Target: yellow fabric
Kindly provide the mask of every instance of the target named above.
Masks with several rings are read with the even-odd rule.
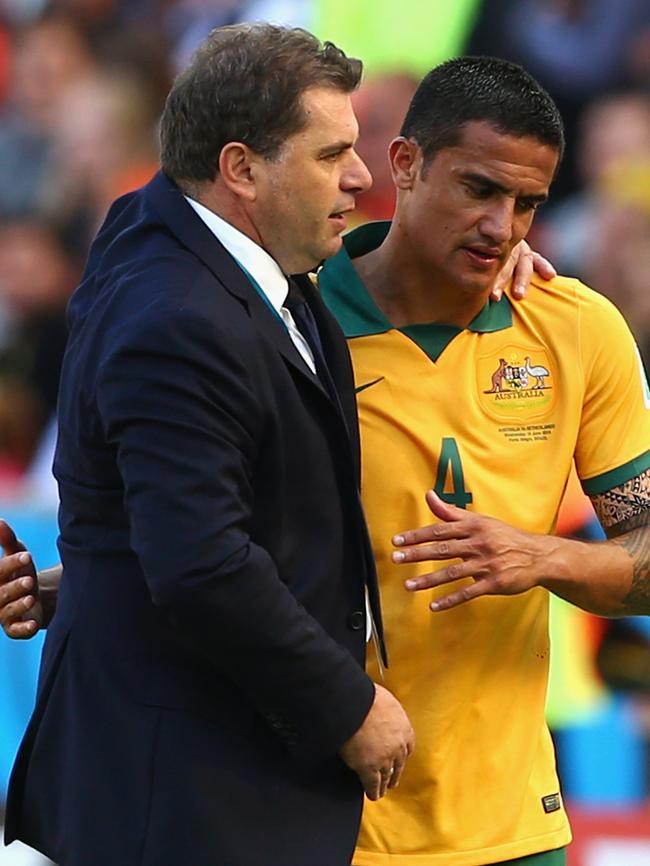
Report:
[[[384,683],[404,704],[416,731],[417,745],[399,787],[378,803],[367,801],[354,866],[480,866],[565,846],[571,839],[565,810],[545,812],[541,799],[559,791],[552,745],[544,718],[549,659],[548,594],[540,588],[518,597],[483,598],[449,611],[433,614],[427,604],[442,591],[407,593],[402,586],[407,577],[432,570],[430,565],[393,565],[391,538],[397,531],[432,522],[423,493],[436,482],[442,439],[454,439],[462,465],[465,489],[473,496],[469,507],[534,532],[552,532],[575,452],[580,477],[593,479],[646,453],[650,444],[650,414],[644,404],[640,370],[633,340],[619,313],[605,299],[573,280],[557,279],[550,283],[536,281],[525,302],[513,304],[512,325],[492,332],[461,331],[433,361],[412,338],[397,330],[360,335],[347,327],[357,386],[362,444],[362,490],[379,572],[390,665]],[[359,307],[353,286],[349,302],[329,291],[336,280],[334,265],[332,281],[321,275],[323,295],[345,328],[354,308],[357,333]],[[544,367],[537,378],[521,368]],[[368,672],[381,681],[371,658]],[[451,471],[444,488],[451,493]]]

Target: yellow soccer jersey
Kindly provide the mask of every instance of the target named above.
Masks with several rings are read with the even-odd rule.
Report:
[[[418,740],[399,787],[378,802],[366,804],[354,866],[479,866],[561,847],[570,841],[570,831],[560,797],[552,744],[543,716],[548,672],[548,594],[541,588],[515,597],[486,597],[435,615],[428,603],[449,588],[408,594],[402,586],[407,577],[432,570],[430,564],[392,565],[390,539],[396,532],[432,522],[423,494],[432,485],[448,502],[497,517],[531,532],[551,533],[574,457],[586,492],[604,492],[650,467],[650,397],[634,342],[622,317],[608,301],[573,279],[536,280],[525,302],[490,302],[467,329],[432,324],[393,328],[368,295],[350,261],[382,242],[388,224],[377,223],[359,228],[345,238],[346,248],[322,268],[319,281],[323,297],[345,330],[354,365],[362,442],[362,490],[379,572],[390,664],[385,684],[407,708]],[[372,659],[369,673],[379,678]]]

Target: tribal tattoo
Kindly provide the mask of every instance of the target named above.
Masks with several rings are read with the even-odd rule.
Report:
[[[632,586],[624,601],[630,615],[650,614],[650,471],[646,471],[622,485],[596,496],[591,497],[596,513],[608,537],[625,549],[631,557],[633,565]]]

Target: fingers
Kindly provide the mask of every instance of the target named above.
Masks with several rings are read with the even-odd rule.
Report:
[[[371,770],[367,770],[359,773],[359,777],[365,794],[369,800],[375,801],[381,798],[382,777],[379,770]]]
[[[512,294],[514,298],[521,299],[525,297],[528,286],[533,275],[534,267],[532,250],[526,241],[521,241],[518,246],[519,253],[512,276]]]
[[[17,578],[22,577],[35,577],[35,569],[30,555],[25,552],[19,552],[10,555],[6,555],[0,559],[0,605],[3,598],[2,587],[8,585]],[[35,586],[33,582],[27,589],[31,589]]]
[[[33,575],[21,575],[17,572],[11,575],[11,579],[4,583],[0,583],[0,616],[2,615],[2,611],[6,605],[29,594],[29,593],[35,586]]]
[[[468,562],[459,562],[434,572],[429,573],[410,578],[405,581],[405,586],[408,591],[421,591],[427,589],[435,588],[457,580],[475,576],[476,568],[476,564]]]
[[[433,514],[441,520],[447,522],[461,521],[467,518],[467,512],[463,509],[457,507],[446,502],[437,494],[435,490],[431,489],[425,493],[425,499],[429,508]]]
[[[31,577],[24,577],[0,586],[0,625],[10,637],[19,636],[31,636],[36,629],[34,627],[20,628],[26,624],[25,616],[36,606],[37,599],[33,596],[26,593],[33,587],[34,582]]]
[[[429,606],[432,611],[436,612],[451,609],[479,597],[491,594],[491,585],[489,581],[485,580],[466,586],[455,592],[431,602]]]
[[[3,548],[5,555],[11,555],[25,550],[25,546],[17,538],[12,528],[2,519],[0,519],[0,545]]]
[[[13,639],[23,640],[27,640],[31,638],[37,633],[39,626],[35,620],[24,620],[26,621],[16,622],[11,624],[4,629],[7,636]]]
[[[491,299],[498,302],[501,298],[505,289],[511,280],[517,261],[516,255],[513,252],[506,261],[495,279],[490,295]]]
[[[468,537],[466,523],[472,517],[468,512],[444,502],[432,489],[426,492],[426,500],[432,513],[443,522],[401,532],[392,537],[393,546],[402,547],[408,545],[420,544],[424,542]],[[404,560],[394,554],[393,559],[396,563]]]
[[[391,780],[394,774],[394,769],[391,765],[391,767],[383,768],[379,771],[380,779],[379,798],[385,796]]]
[[[392,555],[392,561],[399,564],[418,562],[446,560],[469,557],[474,552],[467,539],[459,539],[441,540],[434,542],[426,542],[395,551]]]
[[[406,762],[408,756],[407,752],[403,756],[396,757],[388,783],[388,788],[394,788],[398,787]]]
[[[547,259],[537,252],[533,251],[532,253],[533,265],[534,269],[543,279],[548,280],[554,279],[557,275],[557,271],[551,263]]]
[[[373,801],[379,800],[386,795],[388,789],[396,786],[403,770],[405,758],[403,759],[396,759],[395,764],[374,770],[370,770],[364,775],[360,776],[366,796]]]

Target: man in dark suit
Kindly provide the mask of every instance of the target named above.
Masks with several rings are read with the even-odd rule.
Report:
[[[66,866],[346,866],[354,847],[364,789],[374,799],[397,781],[413,743],[411,727],[397,700],[363,673],[367,620],[374,620],[377,652],[383,654],[375,575],[358,492],[358,433],[350,363],[341,333],[305,277],[287,281],[287,274],[304,272],[339,249],[347,213],[371,179],[354,150],[357,129],[348,94],[359,84],[361,64],[303,32],[257,24],[215,31],[171,89],[161,126],[163,170],[148,186],[115,202],[92,248],[83,281],[69,305],[70,334],[61,383],[55,472],[60,488],[60,548],[64,571],[56,612],[44,649],[37,703],[13,770],[6,817],[6,840],[21,839]]]

